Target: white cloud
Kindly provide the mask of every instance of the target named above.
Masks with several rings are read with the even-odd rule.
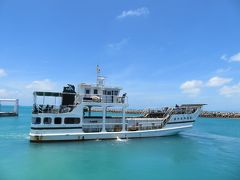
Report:
[[[232,61],[230,62],[235,61],[240,62],[240,52],[234,55],[229,58],[229,61]]]
[[[228,60],[227,56],[228,55],[224,54],[219,58],[223,60]]]
[[[7,88],[3,88],[1,89],[0,90],[0,98],[19,98],[20,93],[19,92],[19,91],[15,89],[9,88],[5,89]]]
[[[139,8],[134,10],[123,11],[119,16],[117,16],[118,19],[122,19],[127,17],[136,16],[145,16],[149,14],[150,13],[148,8],[144,7],[141,7],[143,8]]]
[[[187,81],[183,83],[180,87],[180,88],[183,92],[184,93],[185,93],[191,96],[197,96],[200,92],[203,85],[203,82],[199,80],[189,80],[191,81]]]
[[[220,59],[230,62],[240,62],[240,52],[237,53],[231,56],[230,57],[225,54],[223,54],[220,58]]]
[[[28,89],[31,89],[35,91],[37,90],[40,91],[51,91],[55,88],[55,84],[48,79],[44,79],[46,80],[34,81],[25,87]]]
[[[5,70],[0,68],[0,77],[3,77],[7,75],[6,71]]]
[[[220,68],[216,70],[216,73],[220,74],[221,73],[225,73],[231,71],[233,69],[230,67],[226,68]]]
[[[8,95],[8,93],[6,89],[0,89],[0,97],[7,97]]]
[[[223,85],[232,81],[232,79],[230,78],[223,78],[216,76],[211,78],[210,78],[208,82],[207,81],[207,86],[212,87],[218,87]]]
[[[240,94],[240,83],[237,84],[232,86],[225,86],[221,88],[219,92],[221,95],[230,96],[238,94]]]
[[[128,42],[128,40],[129,39],[125,38],[123,39],[119,42],[115,43],[111,43],[106,46],[109,48],[115,50],[119,50],[123,48]]]

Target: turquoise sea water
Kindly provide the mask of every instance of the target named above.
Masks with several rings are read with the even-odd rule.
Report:
[[[154,138],[134,139],[119,141],[115,140],[99,141],[70,142],[56,143],[30,143],[28,138],[31,116],[31,107],[21,107],[19,117],[0,118],[0,180],[22,180],[61,179],[114,179],[118,180],[139,179],[145,180],[152,179],[161,179],[165,180],[180,179],[186,180],[190,179],[231,180],[240,180],[240,120],[222,119],[211,119],[199,118],[193,129],[180,134],[173,136]]]

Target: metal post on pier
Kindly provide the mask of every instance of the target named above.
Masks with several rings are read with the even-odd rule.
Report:
[[[125,121],[125,116],[126,112],[125,111],[125,107],[123,107],[122,110],[122,131],[125,131],[126,130],[125,125],[126,124]]]
[[[106,128],[105,124],[106,120],[106,108],[107,107],[103,106],[103,112],[102,125],[102,132],[106,132]]]
[[[15,100],[14,113],[16,113],[17,116],[19,112],[19,99],[17,99]]]

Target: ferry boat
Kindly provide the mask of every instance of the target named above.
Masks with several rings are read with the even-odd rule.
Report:
[[[191,128],[199,115],[204,104],[185,104],[173,107],[167,107],[157,110],[149,110],[142,114],[137,116],[127,116],[126,112],[128,105],[128,97],[126,93],[121,93],[122,88],[107,86],[105,84],[105,77],[101,76],[99,67],[97,67],[97,80],[96,84],[90,84],[82,83],[78,85],[76,91],[74,86],[69,84],[63,88],[63,92],[44,92],[36,91],[33,93],[34,99],[32,114],[32,120],[30,134],[30,141],[33,142],[58,141],[85,140],[119,139],[153,137],[172,135]]]

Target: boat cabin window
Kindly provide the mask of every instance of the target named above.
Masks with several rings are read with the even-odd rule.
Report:
[[[103,90],[103,95],[112,95],[112,91],[107,90]]]
[[[44,124],[51,124],[51,120],[52,121],[50,117],[45,117],[43,121]]]
[[[56,117],[54,120],[54,124],[61,124],[62,120],[60,117]]]
[[[94,89],[94,94],[98,94],[98,90],[96,89]]]
[[[41,118],[39,117],[33,117],[32,120],[32,124],[41,124]]]
[[[90,94],[90,89],[85,89],[85,94]]]
[[[118,95],[118,91],[114,91],[114,95],[118,96],[116,95]]]
[[[65,118],[64,121],[65,124],[79,124],[80,122],[80,118]]]

